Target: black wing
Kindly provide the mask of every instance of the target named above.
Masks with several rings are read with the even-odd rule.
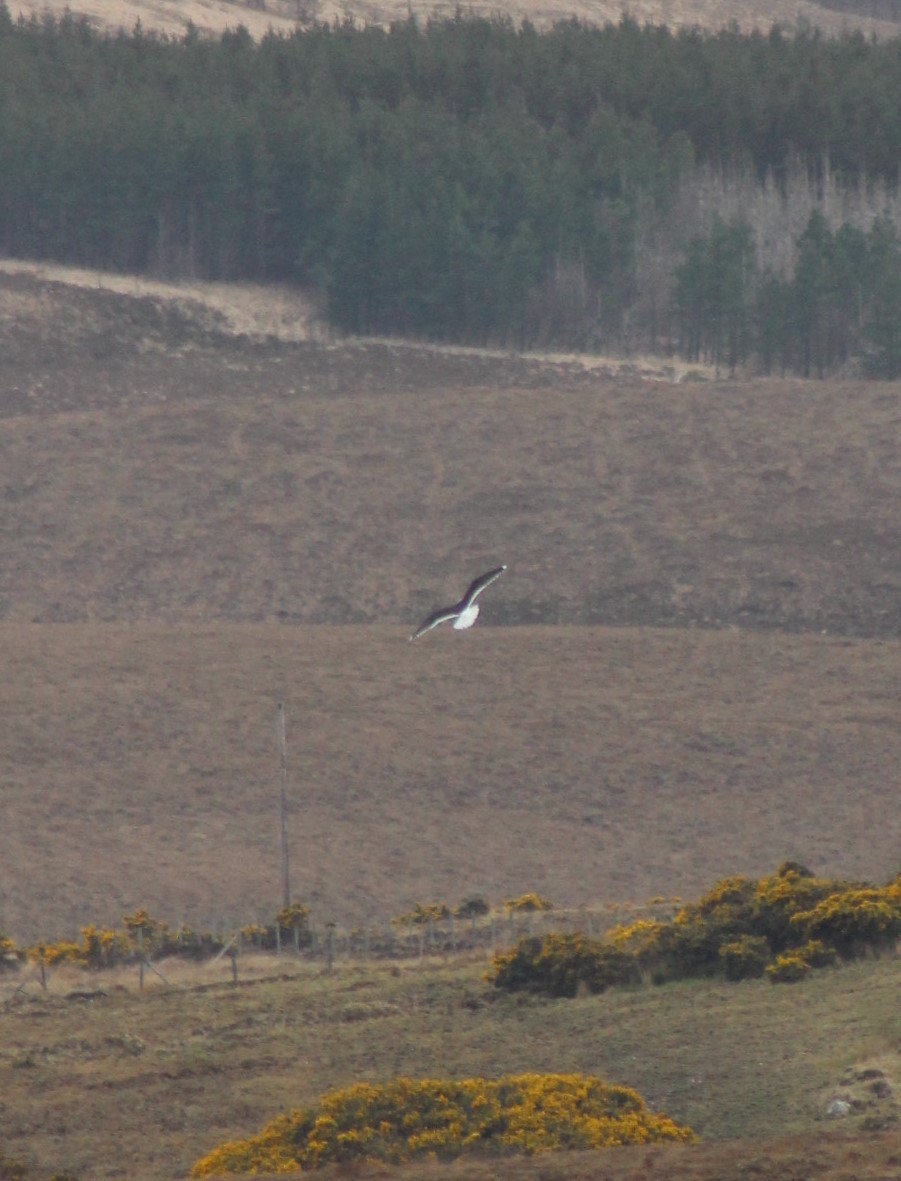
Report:
[[[501,565],[481,575],[472,581],[461,601],[463,606],[469,606],[483,590],[500,576],[507,569],[506,565]]]
[[[460,604],[454,606],[438,609],[425,618],[413,634],[409,638],[411,642],[441,623],[456,618],[461,614]]]

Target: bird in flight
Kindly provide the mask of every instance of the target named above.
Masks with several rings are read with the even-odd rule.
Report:
[[[453,627],[459,630],[471,627],[477,618],[480,609],[476,600],[479,594],[506,570],[506,565],[501,565],[475,578],[471,583],[460,601],[451,606],[439,608],[426,617],[413,634],[409,637],[411,642],[443,622],[453,620]]]

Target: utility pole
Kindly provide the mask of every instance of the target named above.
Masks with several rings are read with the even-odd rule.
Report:
[[[286,745],[285,714],[284,704],[279,702],[277,709],[277,726],[279,749],[280,779],[280,820],[281,842],[281,867],[283,906],[287,909],[291,904],[287,818],[287,768]]]

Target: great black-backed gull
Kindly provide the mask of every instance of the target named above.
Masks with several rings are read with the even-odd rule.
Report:
[[[426,618],[409,638],[413,641],[443,622],[453,620],[454,629],[467,629],[473,625],[479,613],[480,608],[476,602],[477,596],[506,570],[506,565],[501,565],[475,578],[460,601],[451,606],[437,609]]]

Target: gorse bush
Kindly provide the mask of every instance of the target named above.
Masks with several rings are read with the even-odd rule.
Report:
[[[766,967],[766,974],[772,983],[793,983],[805,978],[812,969],[834,965],[839,958],[836,949],[818,940],[810,940],[801,946],[778,955],[773,962]]]
[[[314,1168],[330,1163],[366,1159],[395,1164],[431,1154],[447,1160],[465,1153],[499,1154],[517,1152],[529,1153],[668,1141],[689,1142],[696,1139],[691,1129],[677,1125],[666,1116],[649,1112],[638,1093],[591,1076],[526,1074],[491,1080],[476,1078],[458,1080],[399,1078],[383,1085],[360,1084],[325,1094],[317,1107],[281,1116],[249,1140],[225,1143],[195,1164],[190,1175],[195,1178],[242,1172],[276,1172]]]
[[[574,996],[581,986],[596,993],[613,984],[630,983],[648,974],[656,982],[721,974],[731,981],[768,975],[775,981],[803,978],[809,970],[893,948],[901,935],[901,883],[897,878],[882,888],[815,877],[802,866],[786,862],[773,875],[757,880],[739,876],[723,879],[696,902],[683,905],[670,922],[644,919],[613,929],[605,940],[558,934],[521,940],[513,950],[495,955],[487,978],[497,987],[508,991],[532,991],[551,996]]]
[[[423,926],[432,923],[443,923],[453,919],[468,919],[472,920],[491,914],[491,905],[481,895],[473,895],[462,899],[456,907],[451,907],[445,902],[416,903],[410,910],[391,919],[392,926],[399,927],[412,925]]]
[[[109,968],[141,958],[185,957],[193,959],[205,958],[223,949],[223,938],[208,932],[198,932],[185,925],[175,930],[165,922],[150,915],[146,909],[140,908],[123,916],[123,930],[116,930],[89,925],[81,928],[79,940],[41,941],[27,949],[26,956],[29,961],[50,967],[65,963],[92,969]],[[310,942],[308,909],[296,903],[279,911],[273,924],[266,926],[250,926],[242,929],[242,935],[265,948],[274,948],[278,943],[277,928],[283,942],[293,938],[298,946],[307,946]],[[0,944],[0,965],[2,965],[2,944]]]
[[[296,948],[307,947],[312,943],[312,933],[310,929],[310,910],[297,901],[279,910],[273,923],[268,925],[249,924],[241,928],[241,937],[258,948],[265,950],[274,950],[282,944],[292,943]]]
[[[629,953],[609,943],[592,939],[580,933],[567,934],[551,933],[543,937],[527,937],[519,940],[512,950],[494,955],[488,978],[498,988],[508,991],[528,991],[556,997],[573,997],[583,990],[593,994],[601,993],[613,985],[635,983],[641,979],[637,962]]]
[[[805,959],[800,950],[781,953],[765,970],[767,976],[773,984],[780,983],[793,983],[804,979],[811,970],[811,966]]]
[[[27,957],[30,962],[51,966],[67,963],[89,968],[104,968],[123,962],[134,954],[135,947],[128,934],[90,925],[81,928],[81,941],[63,940],[52,943],[40,942],[27,950]]]
[[[18,949],[13,941],[0,931],[0,972],[15,967],[18,959]]]
[[[745,935],[738,940],[722,944],[719,949],[719,955],[726,979],[732,981],[761,977],[764,973],[771,956],[770,946],[767,940],[761,936]]]
[[[395,917],[391,920],[393,925],[398,926],[414,925],[423,926],[433,922],[441,922],[451,918],[451,910],[447,904],[443,903],[418,903],[409,911]]]
[[[553,903],[540,897],[537,893],[530,892],[516,898],[505,900],[504,905],[505,912],[529,913],[549,911],[553,909]]]
[[[901,873],[883,886],[818,877],[796,862],[786,862],[773,874],[757,880],[739,875],[722,879],[696,901],[682,904],[670,920],[644,917],[612,928],[603,939],[551,930],[543,936],[532,935],[533,914],[553,912],[553,905],[533,892],[503,902],[511,928],[527,920],[529,933],[510,949],[495,953],[487,979],[499,989],[566,997],[648,979],[657,982],[718,975],[734,980],[760,976],[779,955],[798,953],[809,970],[894,949],[901,935]],[[23,958],[47,966],[69,963],[98,970],[145,957],[207,958],[225,947],[224,938],[183,926],[175,930],[142,908],[124,916],[122,930],[85,925],[78,940],[42,941],[23,952],[0,934],[0,968],[13,967]],[[298,950],[314,945],[309,909],[297,902],[281,909],[269,925],[250,924],[241,929],[242,939],[265,951],[292,942]],[[475,932],[477,918],[493,913],[486,900],[473,896],[454,908],[443,902],[417,903],[410,911],[391,920],[392,926],[416,928],[420,954],[426,941],[434,947],[434,926],[468,917]],[[368,931],[354,934],[366,954],[399,954],[396,937],[371,944]],[[479,924],[495,942],[499,925]],[[460,949],[453,932],[441,950]]]
[[[901,935],[901,885],[894,883],[881,889],[871,888],[852,889],[825,897],[810,910],[793,914],[791,922],[798,932],[832,946],[843,959],[856,959],[870,951],[876,954],[895,945]]]

